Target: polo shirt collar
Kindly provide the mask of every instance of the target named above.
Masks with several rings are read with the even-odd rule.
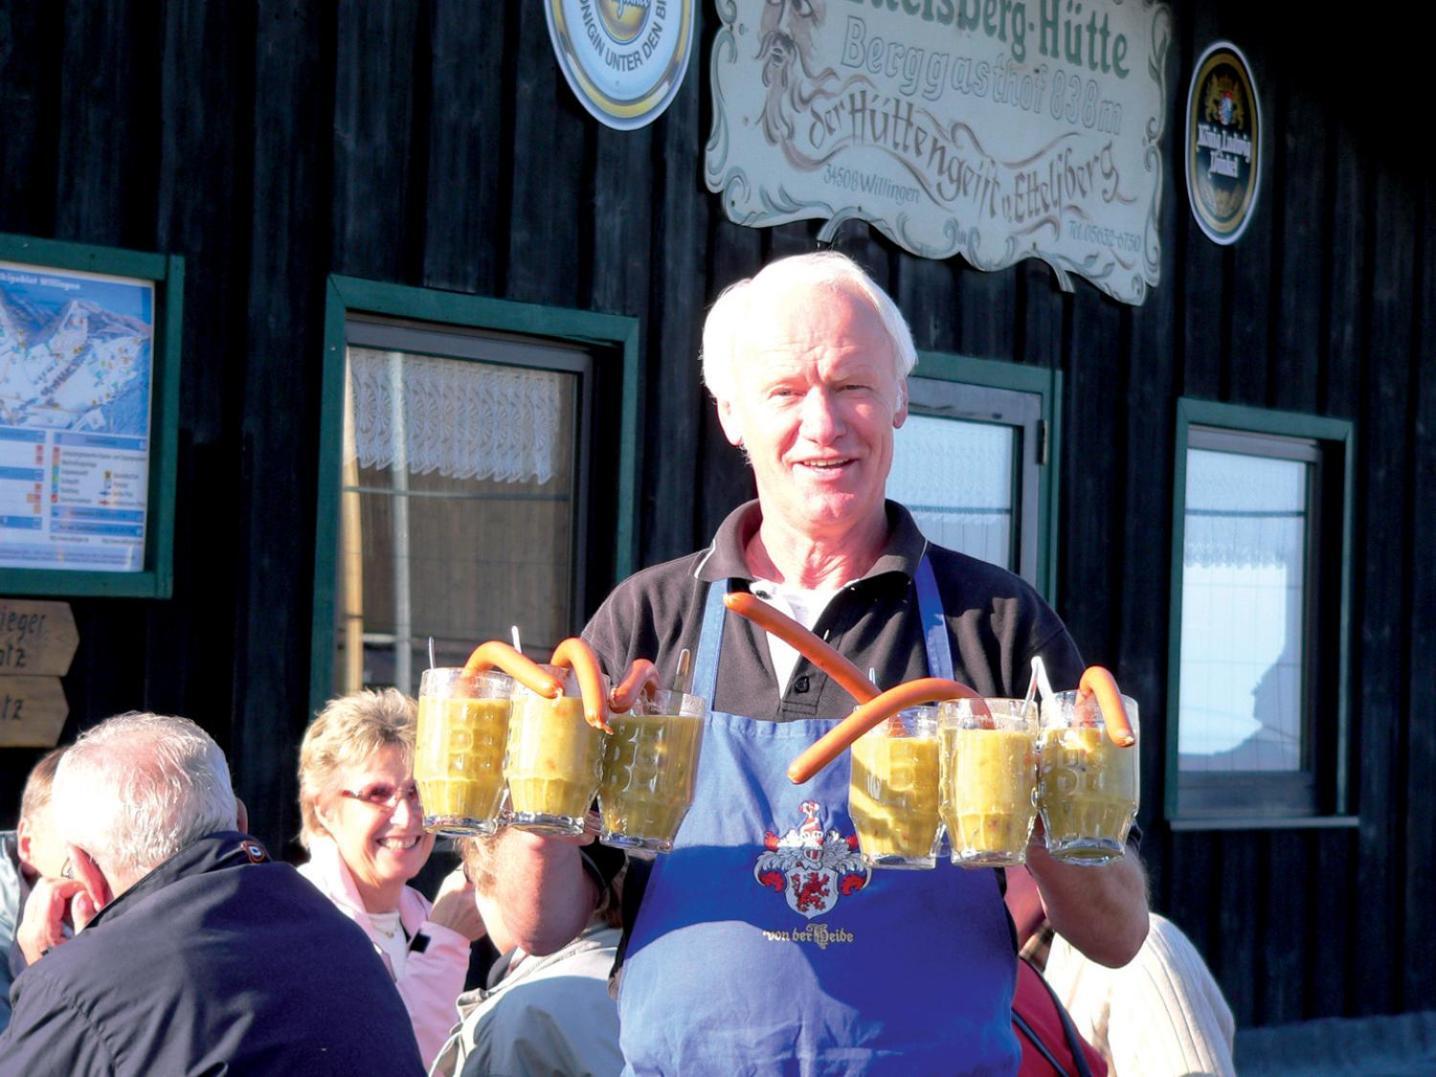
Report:
[[[743,554],[747,543],[761,523],[761,509],[758,500],[752,500],[734,510],[721,524],[710,546],[704,553],[694,570],[696,578],[709,583],[728,579],[755,580]],[[888,538],[883,550],[863,578],[867,580],[892,573],[900,573],[910,578],[914,576],[928,544],[908,510],[896,502],[888,499],[885,503],[889,528]]]

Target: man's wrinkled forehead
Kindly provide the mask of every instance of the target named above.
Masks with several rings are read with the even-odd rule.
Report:
[[[737,352],[763,367],[800,362],[818,352],[862,358],[869,356],[885,358],[896,368],[897,349],[881,317],[867,295],[845,283],[812,284],[799,281],[779,289],[765,289],[750,297],[737,342]],[[852,316],[841,330],[834,326],[833,308],[844,299]]]

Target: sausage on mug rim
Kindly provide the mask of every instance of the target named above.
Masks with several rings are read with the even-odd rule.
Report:
[[[861,704],[845,719],[794,759],[786,771],[793,784],[805,783],[830,764],[861,736],[882,722],[906,709],[923,704],[958,698],[981,699],[980,694],[966,685],[946,678],[926,677],[903,683]]]
[[[497,668],[537,694],[549,698],[556,698],[562,695],[563,687],[562,682],[507,643],[493,639],[476,647],[465,664],[464,673],[471,675]]]

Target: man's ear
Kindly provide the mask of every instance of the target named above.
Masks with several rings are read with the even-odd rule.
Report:
[[[109,881],[101,869],[87,852],[72,844],[67,844],[66,848],[74,878],[83,885],[91,900],[96,911],[104,907],[113,900],[113,892]]]
[[[717,403],[718,417],[726,438],[733,445],[741,449],[743,447],[741,423],[731,400],[727,399],[719,399]]]
[[[31,854],[33,841],[33,828],[29,819],[22,816],[17,825],[17,854],[22,864],[34,870]]]
[[[243,834],[248,834],[248,820],[247,809],[244,803],[240,798],[236,797],[236,827],[237,831]]]

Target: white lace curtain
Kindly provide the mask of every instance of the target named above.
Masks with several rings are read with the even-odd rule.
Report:
[[[452,478],[545,483],[554,477],[562,414],[562,388],[559,375],[549,372],[351,347],[348,352],[355,455],[364,468],[406,468],[411,474],[437,473]]]
[[[888,496],[905,504],[943,513],[951,522],[987,526],[997,516],[1007,517],[1011,511],[1012,435],[1005,427],[914,415],[896,432],[893,464],[888,483]]]
[[[1188,565],[1217,566],[1293,565],[1302,563],[1306,538],[1306,464],[1297,461],[1193,449],[1187,457],[1187,475],[1184,562]]]

